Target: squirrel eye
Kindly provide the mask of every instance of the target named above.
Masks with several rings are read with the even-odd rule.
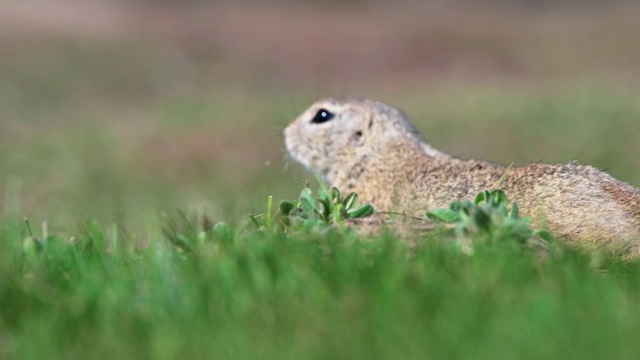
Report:
[[[318,110],[311,122],[314,123],[323,123],[330,120],[334,117],[334,114],[325,109],[321,109],[319,110]]]

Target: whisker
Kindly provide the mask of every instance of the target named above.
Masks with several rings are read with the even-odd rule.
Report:
[[[273,161],[274,158],[282,153],[285,153],[285,158],[287,154],[286,149],[282,148],[280,148],[276,150],[272,152],[272,153],[265,161],[265,166],[270,166]]]

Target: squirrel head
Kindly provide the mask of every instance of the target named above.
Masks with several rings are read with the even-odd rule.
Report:
[[[349,169],[366,158],[371,158],[383,153],[388,145],[401,143],[422,149],[423,142],[417,130],[400,110],[394,107],[380,102],[363,99],[343,99],[329,98],[315,102],[287,127],[284,132],[286,148],[291,156],[306,167],[332,183],[336,176]]]

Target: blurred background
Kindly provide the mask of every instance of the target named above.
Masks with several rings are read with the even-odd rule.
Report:
[[[144,222],[144,215],[177,208],[207,212],[214,220],[239,221],[250,212],[261,213],[267,194],[279,199],[296,197],[307,178],[315,188],[315,179],[285,157],[282,129],[314,100],[327,96],[369,97],[402,107],[433,146],[457,156],[519,165],[531,162],[578,162],[595,165],[639,187],[640,181],[640,5],[636,1],[506,0],[483,1],[459,0],[422,2],[373,0],[329,1],[227,1],[7,0],[0,2],[0,204],[2,213],[29,217],[61,227],[73,225],[86,216],[131,227]]]

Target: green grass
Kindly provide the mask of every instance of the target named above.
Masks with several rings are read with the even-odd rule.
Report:
[[[189,217],[173,216],[165,220],[164,233],[142,239],[87,219],[71,237],[46,234],[22,222],[6,220],[0,226],[0,351],[5,359],[58,358],[70,359],[131,358],[232,358],[236,359],[437,358],[636,358],[640,353],[636,337],[640,329],[640,266],[612,261],[595,266],[592,257],[559,246],[546,260],[509,242],[476,241],[473,256],[463,254],[446,236],[434,234],[419,237],[418,246],[410,247],[389,232],[366,238],[334,228],[321,232],[252,230],[222,226],[200,225]],[[190,251],[184,251],[166,239],[178,236],[190,245]]]

